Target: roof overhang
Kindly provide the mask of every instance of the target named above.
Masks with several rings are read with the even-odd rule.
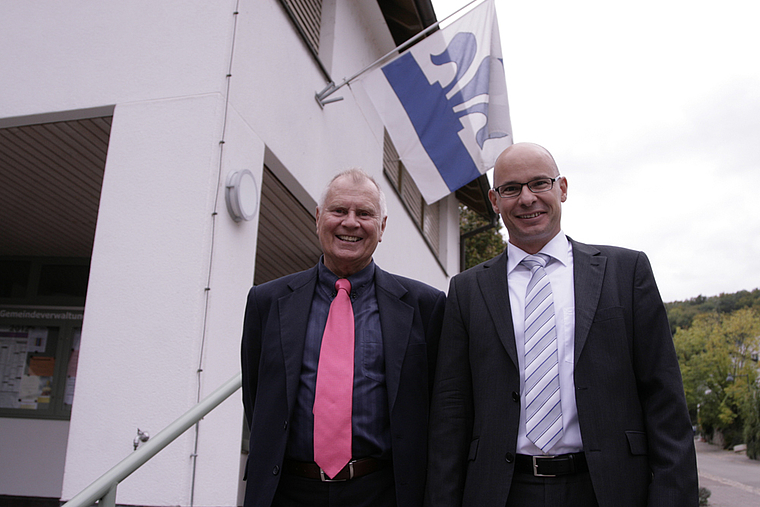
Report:
[[[378,0],[378,4],[382,12],[395,43],[399,45],[433,24],[437,21],[431,0]]]

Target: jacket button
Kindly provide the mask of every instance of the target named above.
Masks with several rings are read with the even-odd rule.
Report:
[[[519,403],[520,399],[520,395],[519,393],[515,391],[516,392],[512,392],[512,398],[514,402]]]
[[[511,463],[514,461],[515,457],[513,453],[509,452],[505,454],[505,459],[507,463]]]
[[[288,421],[286,421],[288,420],[284,421],[284,424],[283,429],[286,430],[287,430],[288,425]]]
[[[278,475],[280,470],[280,467],[277,465],[275,465],[272,471],[273,475]]]

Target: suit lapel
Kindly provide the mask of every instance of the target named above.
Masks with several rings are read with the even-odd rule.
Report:
[[[412,328],[414,316],[414,308],[400,299],[408,292],[393,276],[375,266],[375,282],[385,358],[386,382],[390,410],[392,411],[398,392],[402,367]]]
[[[477,281],[490,316],[496,327],[499,338],[515,366],[519,365],[516,349],[513,324],[507,284],[507,256],[506,249],[502,254],[485,263],[477,274]]]
[[[317,280],[317,269],[315,265],[315,268],[307,271],[290,281],[288,285],[292,292],[278,300],[278,304],[280,331],[280,337],[284,360],[288,406],[292,407],[295,400],[303,359],[303,353],[307,328],[309,312]]]
[[[601,255],[599,250],[591,246],[576,242],[571,239],[573,250],[575,301],[575,347],[574,358],[576,365],[584,347],[599,303],[607,258]]]

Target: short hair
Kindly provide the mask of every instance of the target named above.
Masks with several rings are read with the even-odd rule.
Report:
[[[351,179],[352,182],[356,184],[361,184],[369,180],[374,185],[378,192],[378,201],[380,208],[381,220],[387,216],[387,205],[385,195],[381,188],[375,179],[360,168],[352,168],[335,175],[324,189],[320,197],[318,204],[319,208],[322,209],[327,197],[327,195],[333,183],[340,178],[346,177]]]

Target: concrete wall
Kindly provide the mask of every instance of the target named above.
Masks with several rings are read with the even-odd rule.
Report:
[[[106,3],[93,0],[75,0],[63,3],[52,0],[43,0],[31,3],[3,2],[0,6],[0,42],[5,50],[0,53],[0,87],[5,95],[0,107],[2,117],[61,111],[151,99],[186,96],[223,90],[232,40],[234,0],[221,0],[214,2],[168,0],[157,2],[146,0]]]
[[[155,434],[196,402],[198,385],[197,369],[202,366],[202,394],[206,394],[235,373],[239,333],[227,332],[229,325],[216,317],[216,311],[229,311],[228,318],[234,322],[253,272],[256,224],[246,223],[237,245],[246,259],[237,258],[224,267],[237,275],[236,283],[213,280],[217,272],[212,262],[212,252],[222,258],[230,232],[222,196],[219,216],[212,217],[216,196],[224,187],[217,188],[219,156],[224,104],[219,94],[116,105],[91,266],[74,409],[72,413],[63,494],[68,499],[129,453],[137,427]],[[194,436],[190,430],[119,486],[118,502],[147,505],[189,504]],[[221,505],[233,505],[235,493],[241,417],[239,396],[234,396],[203,424],[206,436],[224,435],[226,442],[216,441],[214,452],[229,458],[219,459],[213,471],[230,479],[218,485],[230,494],[217,497]],[[212,226],[221,232],[212,244]],[[209,319],[205,319],[207,295],[209,299]]]
[[[0,418],[0,466],[3,471],[0,475],[0,494],[14,496],[31,496],[58,498],[61,492],[69,421],[11,418]]]

